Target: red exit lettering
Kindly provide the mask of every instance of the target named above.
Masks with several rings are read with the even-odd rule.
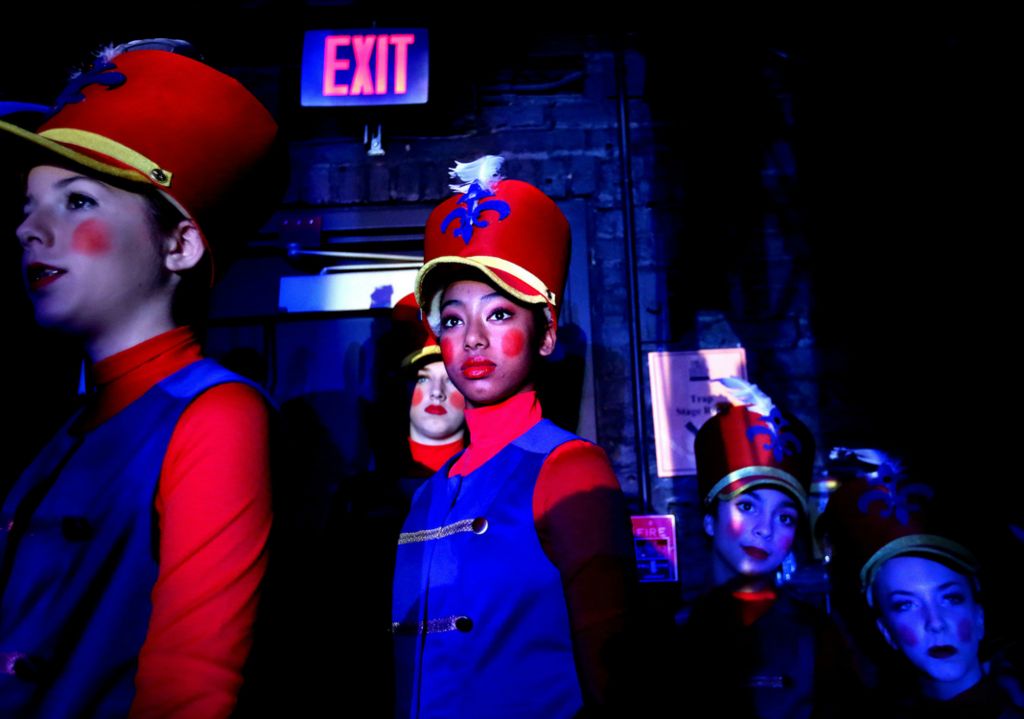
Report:
[[[372,95],[383,95],[389,92],[389,58],[393,47],[393,92],[397,95],[405,94],[407,90],[408,68],[408,47],[416,42],[413,34],[349,35],[331,35],[325,38],[324,55],[323,96]],[[348,84],[337,82],[337,73],[352,71]],[[351,48],[350,52],[339,52],[341,48]]]

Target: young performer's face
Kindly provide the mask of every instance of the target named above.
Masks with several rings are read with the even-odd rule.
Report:
[[[555,345],[555,332],[552,326],[537,327],[532,309],[513,301],[490,284],[472,280],[460,280],[445,288],[441,301],[440,344],[447,373],[472,407],[498,403],[518,393],[533,389],[533,370],[538,357],[551,354]]]
[[[410,405],[410,434],[414,440],[426,444],[437,444],[455,440],[463,435],[463,427],[465,400],[462,395],[450,380],[441,360],[422,365],[419,369]]]
[[[799,518],[799,511],[793,499],[785,492],[767,487],[758,487],[742,493],[730,499],[719,501],[716,512],[705,517],[705,530],[712,538],[712,561],[716,579],[722,581],[739,577],[763,577],[775,574],[792,547]]]
[[[25,216],[16,233],[23,248],[23,274],[38,322],[78,334],[95,335],[157,305],[165,311],[171,295],[170,276],[163,263],[159,234],[154,227],[149,204],[144,196],[123,190],[73,170],[52,166],[38,166],[31,170],[27,178]]]
[[[942,563],[921,557],[901,556],[887,560],[880,569],[872,587],[873,602],[879,611],[877,625],[890,646],[903,654],[921,672],[923,688],[928,695],[941,700],[952,698],[980,681],[982,673],[978,652],[979,644],[984,635],[984,611],[975,599],[970,579]]]

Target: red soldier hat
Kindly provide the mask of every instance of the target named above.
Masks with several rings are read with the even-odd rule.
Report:
[[[432,333],[426,324],[413,292],[397,301],[392,311],[392,319],[406,344],[406,348],[413,347],[412,351],[404,355],[400,365],[404,368],[415,365],[422,362],[423,364],[440,360],[440,349]]]
[[[438,331],[440,291],[454,270],[470,268],[480,273],[502,290],[523,303],[546,305],[551,321],[555,320],[567,274],[571,243],[569,223],[557,205],[544,193],[529,183],[504,179],[499,173],[504,158],[486,156],[471,163],[457,163],[449,174],[463,183],[450,186],[458,193],[439,204],[428,218],[425,235],[424,264],[416,279],[416,296],[434,331]]]
[[[900,556],[920,556],[941,562],[964,574],[973,575],[978,571],[977,558],[956,538],[959,532],[936,501],[931,486],[907,479],[898,461],[872,450],[846,450],[837,447],[831,454],[829,471],[840,483],[828,502],[819,527],[826,536],[837,571],[858,574],[862,590],[869,590],[881,566],[889,559]]]
[[[0,129],[85,168],[104,175],[155,188],[200,228],[238,183],[266,162],[277,135],[277,124],[261,103],[239,81],[179,52],[191,48],[184,41],[159,39],[130,42],[103,54],[88,71],[73,78],[51,109],[48,118],[34,132],[1,120]],[[14,111],[27,109],[22,105],[0,109]],[[246,211],[260,210],[257,202]]]
[[[704,423],[696,434],[694,448],[696,457],[698,486],[706,505],[717,499],[730,499],[745,491],[762,486],[780,489],[790,495],[806,510],[808,489],[812,478],[815,449],[814,439],[807,427],[796,418],[782,413],[756,386],[735,378],[719,380],[743,405],[727,406]]]

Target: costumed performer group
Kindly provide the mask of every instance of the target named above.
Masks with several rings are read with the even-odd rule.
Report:
[[[43,121],[0,121],[4,150],[25,176],[24,218],[17,230],[25,281],[37,322],[76,338],[88,359],[88,391],[82,406],[0,498],[0,715],[15,717],[226,717],[235,712],[249,656],[269,552],[272,404],[261,387],[204,357],[185,314],[208,289],[231,237],[258,225],[283,188],[277,123],[255,97],[233,79],[207,66],[183,40],[153,39],[113,47],[75,78],[50,108],[4,103],[0,114],[43,111]],[[572,717],[628,715],[631,700],[647,690],[627,671],[635,600],[634,553],[625,498],[604,450],[545,419],[536,388],[542,364],[555,350],[570,258],[570,224],[553,200],[529,183],[503,177],[501,157],[487,156],[452,168],[453,193],[430,213],[414,295],[397,302],[392,322],[409,330],[402,366],[409,378],[398,477],[402,518],[360,535],[378,544],[363,553],[379,570],[365,572],[363,618],[390,611],[391,648],[368,638],[372,620],[350,634],[376,666],[365,668],[382,717]],[[849,480],[836,494],[820,523],[838,568],[856,572],[865,611],[912,681],[864,682],[846,626],[777,581],[780,570],[807,528],[816,443],[806,426],[747,381],[720,379],[732,402],[698,429],[694,450],[713,584],[671,638],[670,679],[685,702],[696,696],[729,716],[801,718],[860,715],[1015,717],[1024,703],[1014,671],[996,672],[983,647],[987,631],[978,562],[952,528],[933,523],[898,472],[877,471],[871,481]]]

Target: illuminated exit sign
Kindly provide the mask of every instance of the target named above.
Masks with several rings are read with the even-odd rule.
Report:
[[[358,106],[426,103],[428,96],[429,55],[427,31],[423,29],[375,29],[306,31],[302,65],[301,102],[302,106]]]

